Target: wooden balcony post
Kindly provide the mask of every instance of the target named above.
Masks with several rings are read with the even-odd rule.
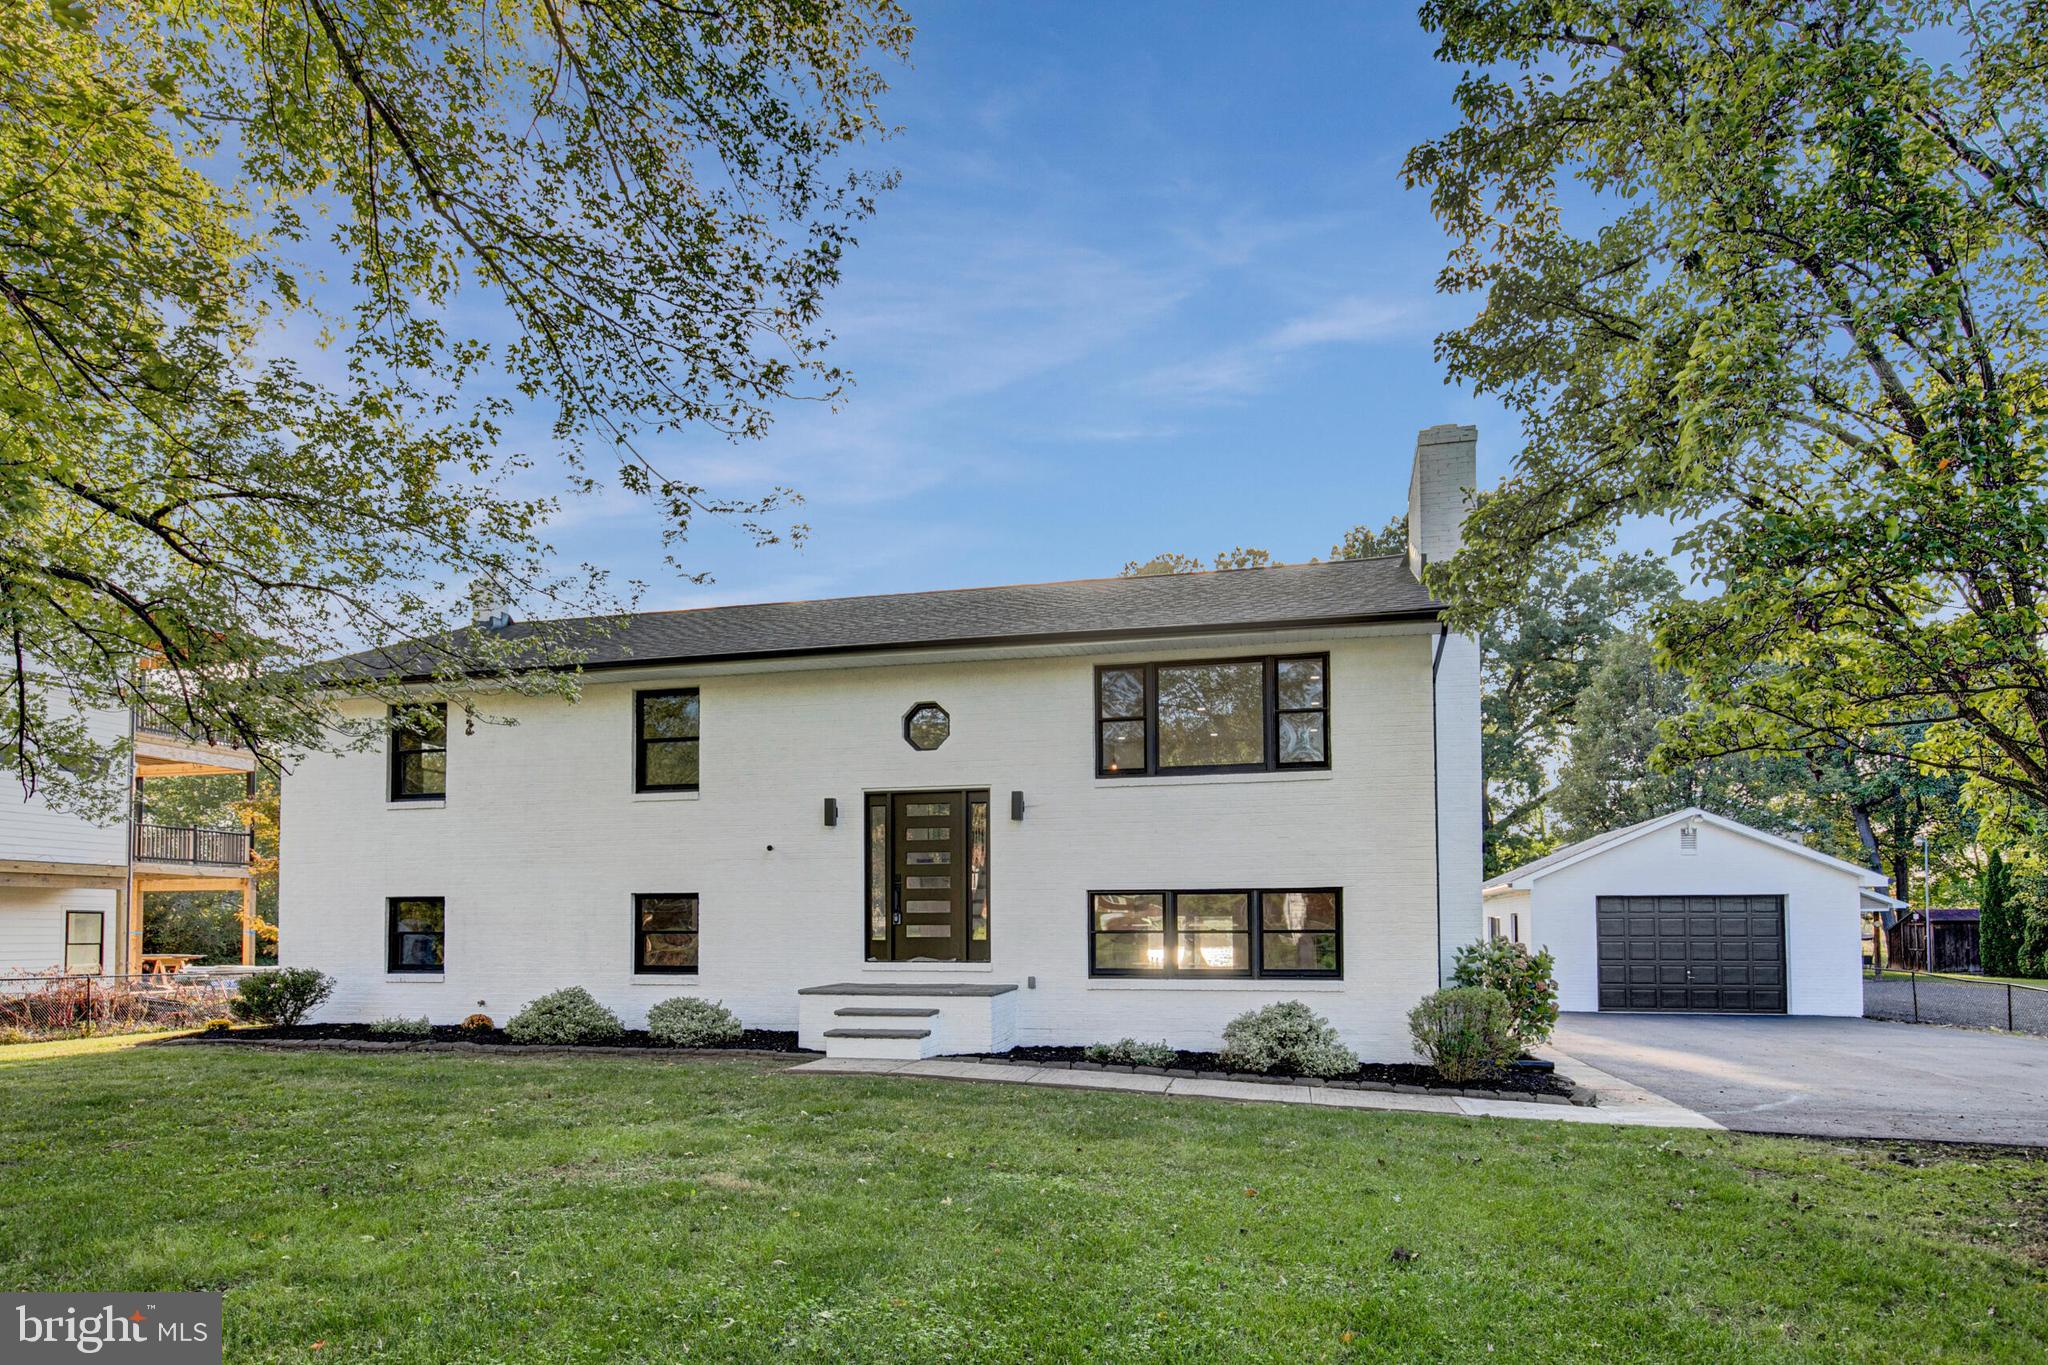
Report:
[[[257,935],[256,930],[255,885],[252,876],[244,884],[241,891],[242,908],[241,913],[242,934],[241,947],[241,964],[254,965],[256,958]]]

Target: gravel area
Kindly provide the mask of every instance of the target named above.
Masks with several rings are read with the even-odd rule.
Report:
[[[2003,1029],[2007,1027],[2007,992],[2003,985],[1925,978],[1864,980],[1864,1014],[1873,1019]],[[2014,988],[2012,992],[2012,1031],[2048,1037],[2048,991]]]

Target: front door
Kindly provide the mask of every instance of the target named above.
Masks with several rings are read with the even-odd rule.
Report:
[[[985,790],[873,794],[867,799],[869,959],[874,960],[959,962],[988,960],[988,810]]]

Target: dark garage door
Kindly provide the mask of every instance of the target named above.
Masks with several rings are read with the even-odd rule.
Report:
[[[1599,1009],[1604,1010],[1775,1013],[1786,1012],[1783,896],[1684,896],[1680,897],[1600,897],[1597,901],[1599,972]]]

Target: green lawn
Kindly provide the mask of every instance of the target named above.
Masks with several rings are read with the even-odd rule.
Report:
[[[229,1360],[524,1361],[1069,1359],[1843,1360],[2039,1360],[2048,1354],[2048,1162],[2018,1156],[1556,1124],[1499,1122],[885,1079],[795,1076],[755,1061],[297,1054],[140,1045],[121,1039],[0,1049],[0,1284],[11,1290],[224,1288]]]

